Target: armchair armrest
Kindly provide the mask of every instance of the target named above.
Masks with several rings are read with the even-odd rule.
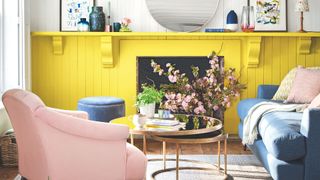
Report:
[[[259,85],[258,88],[257,98],[264,99],[272,99],[279,87],[278,85]]]
[[[86,138],[101,140],[114,141],[127,139],[129,134],[129,127],[122,125],[118,125],[99,122],[89,121],[83,121],[83,119],[59,113],[53,110],[46,108],[39,108],[36,112],[36,117],[40,119],[48,125],[56,129],[65,133]]]
[[[63,114],[72,116],[84,119],[88,119],[88,113],[84,111],[79,111],[65,110],[59,109],[48,107],[47,108],[56,112],[61,113]]]
[[[306,109],[303,114],[303,118],[302,119],[300,133],[306,137],[306,155],[304,160],[305,166],[305,178],[303,179],[318,179],[320,176],[320,165],[319,167],[320,156],[320,108],[316,108],[318,109]]]

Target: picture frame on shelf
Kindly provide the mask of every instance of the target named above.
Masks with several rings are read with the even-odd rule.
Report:
[[[282,32],[286,32],[287,30],[287,0],[249,0],[249,5],[254,7],[255,23],[255,30],[253,31],[257,31]]]
[[[92,6],[94,6],[94,0],[60,0],[60,31],[69,31],[74,32],[72,31],[77,31],[77,24],[80,20],[80,18],[86,18],[87,22],[89,19],[89,15],[91,11]]]

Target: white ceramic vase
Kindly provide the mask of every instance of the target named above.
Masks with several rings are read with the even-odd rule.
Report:
[[[140,114],[136,114],[135,116],[134,114],[133,121],[133,122],[137,129],[138,128],[143,128],[143,127],[147,121],[149,119],[145,116]]]
[[[152,104],[147,104],[139,107],[140,113],[141,114],[147,116],[149,118],[150,118],[154,117],[155,111],[155,103],[150,103]]]

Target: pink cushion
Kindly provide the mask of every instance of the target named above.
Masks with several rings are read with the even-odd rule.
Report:
[[[296,76],[294,80],[293,86],[289,94],[287,101],[289,103],[311,103],[311,102],[320,92],[320,70],[315,70],[299,68],[297,71]]]
[[[308,107],[309,108],[320,108],[320,94],[315,98],[314,99]]]

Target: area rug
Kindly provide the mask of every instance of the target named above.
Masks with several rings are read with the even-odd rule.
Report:
[[[227,162],[228,162],[227,171],[227,177],[220,173],[216,170],[205,171],[199,170],[180,170],[179,175],[179,180],[218,180],[222,179],[235,180],[273,180],[254,155],[228,155]],[[217,164],[217,155],[181,155],[180,158],[183,159],[195,160],[209,163],[213,165]],[[156,171],[163,169],[163,161],[149,161],[147,171],[147,180],[151,180],[151,174]],[[174,180],[176,177],[175,171],[169,171],[171,172],[166,172],[156,175],[155,178],[157,180]],[[180,161],[179,166],[182,167],[190,166],[193,167],[206,167],[203,165],[198,165],[193,163]],[[167,161],[167,168],[174,168],[176,161]],[[148,159],[160,159],[163,157],[160,155],[148,155]],[[223,156],[221,156],[221,168],[225,167],[224,166]],[[167,158],[173,159],[176,157],[173,155],[167,155]]]

